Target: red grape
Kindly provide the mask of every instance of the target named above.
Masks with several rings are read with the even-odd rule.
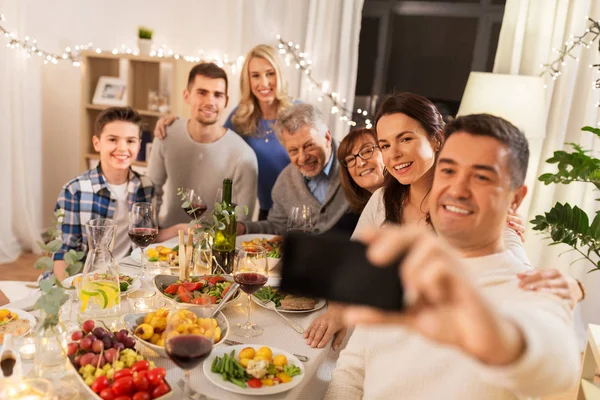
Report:
[[[112,363],[118,360],[118,353],[117,349],[113,348],[110,348],[104,352],[104,356],[105,356],[107,362]]]
[[[91,332],[94,329],[95,325],[94,321],[92,320],[87,320],[82,324],[82,328],[85,333]]]
[[[72,333],[71,338],[73,341],[77,341],[81,339],[83,336],[83,332],[80,331],[76,331]]]
[[[97,337],[95,338],[101,339],[105,336],[107,332],[104,328],[100,327],[96,327],[93,331],[93,334]]]
[[[91,363],[95,356],[95,354],[93,353],[87,353],[83,355],[82,354],[80,361],[81,366],[83,366],[87,365]]]
[[[111,348],[113,344],[113,341],[109,338],[111,337],[106,336],[102,338],[102,341],[104,345],[104,348],[107,349]]]
[[[90,350],[92,343],[91,339],[86,337],[86,338],[81,339],[80,344],[81,349],[84,350]]]
[[[80,365],[81,367],[80,361],[82,356],[77,356],[74,358],[74,362],[75,368],[76,366],[79,370]]]
[[[125,347],[130,348],[134,348],[136,342],[134,338],[130,336],[129,336],[125,339],[124,343]]]
[[[93,352],[98,354],[101,353],[104,349],[104,345],[103,341],[99,340],[96,340],[92,345],[92,350]]]
[[[79,349],[79,345],[77,343],[73,342],[72,342],[67,345],[67,354],[70,355],[74,355],[77,351]]]
[[[119,342],[123,342],[124,343],[128,335],[128,334],[127,330],[123,329],[122,329],[116,334],[116,338]]]
[[[113,348],[117,350],[117,351],[121,351],[125,349],[125,345],[121,342],[116,342],[113,344]]]

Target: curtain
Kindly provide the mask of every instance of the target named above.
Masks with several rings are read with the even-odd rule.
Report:
[[[305,47],[313,64],[312,75],[320,81],[328,80],[330,89],[339,95],[339,99],[346,99],[345,106],[352,111],[356,82],[358,62],[359,38],[360,34],[363,0],[310,0],[309,10],[305,35],[306,39]],[[340,114],[332,114],[332,104],[326,100],[319,103],[318,99],[322,94],[318,88],[311,89],[311,84],[306,80],[302,80],[300,98],[313,104],[318,105],[325,117],[334,138],[340,141],[350,129],[346,121],[340,121]]]
[[[4,189],[3,194],[0,198],[0,218],[3,222],[0,226],[0,264],[13,261],[19,256],[22,250],[36,250],[35,240],[40,240],[39,226],[41,194],[40,186],[41,172],[41,130],[40,91],[40,60],[29,60],[22,51],[9,49],[3,44],[0,48],[0,87],[3,88],[0,98],[0,129],[3,146],[0,146],[0,174]],[[2,11],[12,20],[9,28],[19,31],[23,24],[19,11],[19,2],[6,2]]]
[[[494,67],[494,73],[529,75],[539,75],[540,65],[555,59],[557,55],[551,48],[560,49],[574,35],[581,35],[588,25],[586,15],[600,20],[600,2],[593,0],[507,0]],[[597,157],[600,149],[600,140],[592,134],[581,132],[580,128],[587,125],[600,126],[600,113],[596,104],[600,98],[600,89],[593,88],[593,84],[598,75],[589,65],[600,63],[597,41],[588,49],[579,50],[579,62],[568,58],[562,69],[562,75],[556,80],[547,77],[547,130],[537,174],[556,171],[556,166],[544,163],[556,150],[571,149],[567,142],[579,143],[585,148],[594,150]],[[576,309],[576,320],[578,332],[584,341],[587,323],[600,323],[600,271],[587,273],[592,267],[586,260],[571,264],[580,258],[575,252],[567,252],[570,248],[564,245],[548,247],[549,241],[530,229],[527,234],[526,249],[533,264],[539,267],[558,268],[582,281],[587,289],[587,297]],[[530,220],[548,210],[557,202],[567,202],[572,205],[577,205],[591,215],[600,209],[600,202],[593,200],[600,197],[590,184],[579,183],[566,185],[544,185],[538,181],[528,194],[532,199],[530,207],[520,212]]]

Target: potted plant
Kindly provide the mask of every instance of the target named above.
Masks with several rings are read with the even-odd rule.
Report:
[[[557,202],[554,207],[543,215],[537,215],[531,222],[534,230],[544,232],[551,240],[553,245],[560,243],[566,244],[592,264],[590,272],[600,270],[600,210],[592,217],[587,215],[585,211],[576,206],[572,206],[568,203],[562,204]],[[580,145],[573,143],[568,143],[575,151],[571,152],[561,151],[555,151],[553,156],[545,162],[552,164],[558,164],[558,172],[544,174],[539,177],[540,181],[547,185],[553,183],[568,184],[572,182],[584,182],[593,184],[596,189],[600,189],[600,159],[593,157],[588,150],[583,149]],[[588,131],[600,137],[600,129],[587,126],[581,131]],[[600,201],[599,197],[596,201]]]
[[[152,42],[153,30],[142,26],[138,27],[138,47],[141,55],[149,55],[152,49]]]

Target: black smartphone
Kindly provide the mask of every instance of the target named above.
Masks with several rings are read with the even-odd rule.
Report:
[[[283,243],[282,276],[280,287],[282,292],[312,297],[317,297],[349,304],[365,305],[396,312],[403,308],[403,288],[399,274],[399,266],[403,257],[385,267],[376,267],[367,260],[365,245],[334,233],[328,233],[317,235],[295,232],[286,234]]]

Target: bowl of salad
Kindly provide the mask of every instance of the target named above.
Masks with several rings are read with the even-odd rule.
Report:
[[[227,293],[234,282],[232,277],[227,275],[216,275],[194,276],[184,281],[180,280],[177,276],[169,275],[157,275],[154,279],[154,284],[156,288],[160,293],[171,301],[193,305],[218,305]],[[236,293],[227,301],[229,305],[241,295],[239,288]]]
[[[283,237],[279,235],[261,234],[248,234],[244,235],[241,235],[236,238],[236,247],[251,252],[261,247],[266,249],[269,260],[268,265],[269,270],[275,268],[281,260],[282,256]]]

